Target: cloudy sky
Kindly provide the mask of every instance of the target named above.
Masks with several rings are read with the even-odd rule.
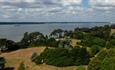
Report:
[[[0,21],[6,21],[23,22],[96,22],[115,22],[115,0],[0,0]]]

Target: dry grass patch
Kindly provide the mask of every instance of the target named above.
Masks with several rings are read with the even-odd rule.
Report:
[[[31,67],[33,64],[30,59],[31,55],[35,52],[39,54],[42,52],[44,52],[42,51],[46,48],[44,47],[37,47],[33,48],[21,49],[19,50],[7,53],[4,53],[0,55],[5,58],[7,63],[6,62],[6,67],[13,67],[16,69],[14,70],[18,70],[17,69],[21,62],[25,62],[24,63],[27,67]]]
[[[77,42],[80,42],[80,40],[74,39],[70,40],[72,41],[71,44],[73,47],[77,46]]]
[[[115,29],[111,29],[111,34],[115,32]]]

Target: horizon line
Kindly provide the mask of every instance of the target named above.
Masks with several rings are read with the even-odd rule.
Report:
[[[43,24],[54,23],[54,24],[57,23],[113,23],[111,22],[0,22],[0,25],[11,24]]]

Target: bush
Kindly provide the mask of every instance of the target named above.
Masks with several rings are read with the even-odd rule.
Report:
[[[42,59],[37,53],[33,53],[31,57],[32,62],[35,62],[38,66],[38,64],[42,64]]]
[[[24,63],[22,62],[19,67],[18,70],[26,70],[25,67]]]

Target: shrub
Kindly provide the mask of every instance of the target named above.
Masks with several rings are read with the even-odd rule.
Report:
[[[32,62],[35,62],[37,64],[42,64],[42,59],[37,53],[33,53],[31,57]]]
[[[98,59],[96,58],[94,58],[89,62],[88,66],[88,70],[99,70],[101,67],[101,61]]]
[[[26,70],[25,67],[24,63],[22,62],[19,67],[18,70]]]

